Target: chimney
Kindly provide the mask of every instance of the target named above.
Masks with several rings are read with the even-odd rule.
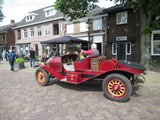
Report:
[[[10,20],[11,24],[15,23],[15,20],[11,20],[11,22]]]

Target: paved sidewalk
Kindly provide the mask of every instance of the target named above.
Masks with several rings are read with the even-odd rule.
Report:
[[[77,85],[70,84],[52,80],[48,86],[41,86],[37,84],[34,77],[35,75],[35,69],[29,67],[29,63],[26,63],[26,68],[12,73],[9,69],[10,68],[8,62],[1,62],[0,65],[0,120],[160,120],[160,73],[151,71],[145,76],[146,80],[144,84],[141,84],[140,90],[133,94],[128,102],[122,103],[115,102],[109,100],[103,96],[102,86],[101,82],[87,82]]]
[[[34,67],[30,67],[30,63],[29,62],[25,62],[25,68],[23,69],[19,70],[21,71],[22,70],[22,71],[35,72],[35,71],[37,67],[33,68]],[[6,69],[10,70],[10,66],[8,61],[3,62],[2,60],[0,63],[0,68],[5,69]],[[15,69],[15,72],[19,71],[18,69]]]

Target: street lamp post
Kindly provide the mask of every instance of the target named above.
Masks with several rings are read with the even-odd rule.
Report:
[[[89,21],[89,18],[87,22],[86,21],[86,26],[88,29],[88,51],[90,48],[90,35],[92,24],[93,23]]]

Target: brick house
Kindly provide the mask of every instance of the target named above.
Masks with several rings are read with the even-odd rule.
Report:
[[[124,4],[119,4],[121,5],[116,5],[112,7],[106,9],[101,12],[100,15],[107,14],[108,14],[108,16],[106,22],[106,38],[105,40],[107,44],[107,49],[106,54],[107,52],[107,58],[109,58],[113,57],[119,60],[121,59],[126,60],[134,61],[140,63],[141,59],[141,37],[140,39],[141,29],[140,14],[138,10],[136,13],[133,13],[133,10],[124,8]],[[154,47],[153,44],[156,43],[156,44],[160,44],[160,30],[154,30],[151,37],[151,59],[154,59],[160,63],[160,50],[156,53],[153,52]]]
[[[0,27],[0,52],[2,53],[4,50],[7,51],[10,49],[15,50],[15,37],[14,30],[12,28],[16,26],[18,23],[14,23],[16,22],[13,20],[11,20],[11,23],[7,25],[3,26]]]
[[[40,56],[44,53],[50,54],[49,53],[54,49],[58,49],[58,46],[54,45],[41,44],[43,43],[43,41],[61,37],[62,36],[64,36],[64,30],[62,29],[62,25],[65,19],[63,14],[56,10],[55,10],[53,6],[50,6],[29,12],[23,19],[16,27],[14,27],[16,41],[16,45],[17,53],[21,55],[22,54],[28,54],[30,47],[33,47],[36,52],[37,57],[38,56]]]
[[[121,5],[117,5],[106,9],[100,14],[108,14],[107,20],[106,23],[107,24],[106,33],[107,52],[107,57],[109,58],[113,57],[119,60],[121,59],[126,60],[130,60],[138,62],[140,62],[141,51],[140,33],[140,21],[139,12],[133,13],[132,10],[126,9],[124,9],[124,5],[122,3]]]

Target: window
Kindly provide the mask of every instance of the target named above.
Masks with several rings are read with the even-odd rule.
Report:
[[[29,45],[25,45],[25,53],[28,54],[29,52]]]
[[[32,20],[32,16],[27,16],[26,19],[26,21],[31,21]]]
[[[30,30],[30,37],[33,38],[34,36],[34,29],[32,27]]]
[[[19,41],[21,38],[21,30],[17,30],[17,37]]]
[[[112,55],[116,55],[117,53],[117,45],[118,44],[114,43],[112,45]]]
[[[24,29],[23,33],[23,37],[26,38],[27,38],[27,29]]]
[[[95,19],[97,20],[93,20],[93,30],[102,30],[102,19]]]
[[[33,20],[32,19],[32,16],[28,16],[27,19],[29,21]]]
[[[28,22],[34,20],[37,15],[36,13],[30,13],[25,16],[26,22]]]
[[[53,35],[59,35],[59,24],[57,23],[58,24],[53,24]]]
[[[2,42],[5,42],[6,36],[4,35],[3,34],[1,40],[2,38]]]
[[[41,27],[39,25],[37,28],[37,35],[38,37],[42,36],[42,34]]]
[[[157,30],[152,32],[151,43],[151,55],[158,55],[159,57],[160,53],[160,30]]]
[[[29,46],[30,48],[29,44],[25,44],[27,45],[17,45],[18,49],[18,51],[17,51],[19,55],[26,54],[30,53],[29,52]]]
[[[56,14],[57,10],[56,10],[52,7],[44,9],[45,13],[45,17],[47,17],[52,16]]]
[[[73,24],[69,24],[68,26],[67,24],[67,34],[70,33],[74,33],[74,25]]]
[[[36,16],[31,15],[30,16],[26,16],[26,22],[32,21],[35,17]]]
[[[80,32],[84,32],[88,31],[86,26],[86,22],[81,22],[80,25]]]
[[[49,25],[45,25],[45,36],[49,36],[50,34],[50,29]]]
[[[117,25],[122,24],[127,24],[127,12],[119,12],[121,13],[117,13],[116,20]]]
[[[131,43],[126,43],[126,55],[131,55]]]

